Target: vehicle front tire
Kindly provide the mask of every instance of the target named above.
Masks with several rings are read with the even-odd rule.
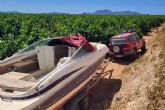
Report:
[[[142,53],[145,53],[147,49],[146,50],[146,45],[144,44],[142,48],[141,47]]]
[[[132,56],[132,60],[134,60],[138,58],[138,53],[136,49],[135,49]]]

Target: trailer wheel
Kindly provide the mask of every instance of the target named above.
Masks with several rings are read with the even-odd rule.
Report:
[[[74,107],[70,110],[80,110],[80,108],[79,104],[76,104],[75,107]]]
[[[80,109],[81,110],[88,110],[91,104],[91,97],[92,96],[89,95],[85,96],[82,100],[81,99],[79,103]]]
[[[81,92],[78,94],[76,96],[63,106],[64,107],[63,110],[88,110],[91,103],[90,104],[91,100],[92,94],[88,92],[84,91],[85,92]]]
[[[65,105],[64,109],[61,110],[81,110],[79,104],[77,104],[77,103],[73,105],[69,103],[70,104]]]

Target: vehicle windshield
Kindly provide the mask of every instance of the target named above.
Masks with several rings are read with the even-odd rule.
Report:
[[[37,47],[48,46],[48,42],[49,44],[50,40],[53,40],[50,38],[48,39],[44,39],[37,42],[24,49],[19,52],[19,54],[21,54],[25,52],[31,51],[36,49]]]
[[[111,41],[112,44],[125,44],[126,42],[126,38],[112,38]]]

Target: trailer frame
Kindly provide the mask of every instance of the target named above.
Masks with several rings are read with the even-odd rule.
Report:
[[[90,90],[101,81],[101,79],[108,75],[109,74],[110,74],[108,78],[109,79],[111,78],[112,74],[112,72],[105,72],[105,70],[107,66],[109,63],[109,59],[108,59],[104,60],[104,61],[98,69],[95,74],[91,81],[86,85],[82,91],[81,91],[76,95],[61,108],[60,110],[88,110],[90,106],[91,102],[91,98],[94,96]]]

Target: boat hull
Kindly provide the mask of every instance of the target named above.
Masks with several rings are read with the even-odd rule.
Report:
[[[51,110],[53,108],[55,110],[56,110],[63,106],[63,104],[64,104],[68,101],[78,93],[85,88],[89,81],[91,81],[91,80],[95,74],[95,72],[99,66],[104,60],[104,58],[101,58],[100,60],[93,65],[87,69],[81,74],[74,78],[74,80],[72,80],[72,82],[67,85],[68,90],[67,88],[67,90],[63,90],[57,94],[53,96],[55,97],[51,98],[53,99],[49,99],[50,101],[52,100],[52,102],[48,102],[47,100],[48,103],[46,105],[50,105],[50,108],[47,106],[46,108],[47,108]],[[65,96],[56,102],[54,102],[57,96],[61,94],[62,94]],[[44,106],[46,104],[42,105]],[[45,108],[45,107],[42,107],[44,108]]]
[[[46,96],[41,98],[37,101],[40,103],[35,102],[36,104],[31,105],[23,109],[26,110],[34,110],[32,109],[39,110],[46,110],[44,109],[53,110],[51,109],[56,110],[60,109],[63,105],[83,89],[93,77],[95,74],[95,72],[99,66],[104,61],[104,57],[102,57],[102,58],[93,65],[92,65],[80,74],[72,77],[68,77],[65,81],[60,83],[61,90],[60,88],[58,91],[53,93],[54,90],[52,89],[58,89],[54,87],[44,94],[42,95]],[[70,80],[67,80],[68,79]]]

